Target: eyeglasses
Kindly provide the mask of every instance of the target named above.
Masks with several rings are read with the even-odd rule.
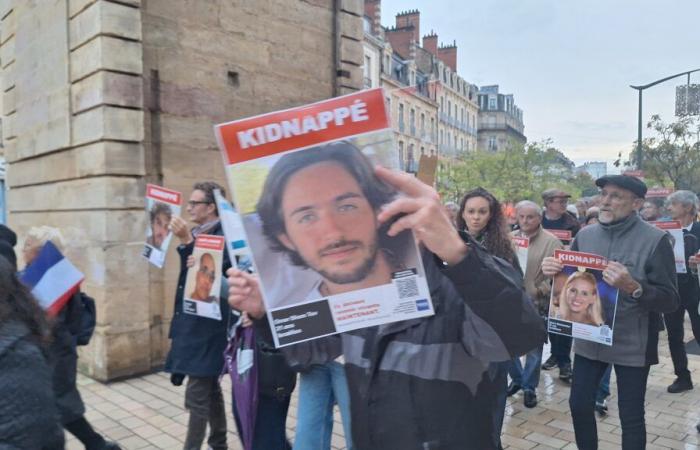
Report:
[[[197,273],[201,273],[203,275],[208,277],[211,282],[213,282],[215,279],[215,271],[210,271],[208,270],[204,267],[200,267],[200,268]]]
[[[188,206],[193,207],[194,207],[199,204],[210,204],[213,202],[205,201],[193,201],[191,200],[187,202]]]

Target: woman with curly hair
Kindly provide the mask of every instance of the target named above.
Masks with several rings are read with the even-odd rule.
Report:
[[[457,222],[458,229],[467,233],[490,253],[505,260],[522,273],[509,232],[505,217],[499,201],[489,191],[479,187],[466,193],[461,201]],[[491,429],[494,448],[502,448],[500,437],[504,417],[507,394],[507,375],[510,364],[510,360],[498,363],[492,363],[476,390],[475,402],[481,405],[484,412],[482,429]]]
[[[467,232],[478,242],[484,246],[490,253],[509,262],[520,269],[508,230],[508,226],[499,201],[488,191],[479,187],[466,193],[461,202],[457,222],[458,229]]]

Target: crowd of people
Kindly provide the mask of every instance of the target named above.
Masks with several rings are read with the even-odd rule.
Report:
[[[571,194],[555,188],[542,192],[542,204],[526,199],[515,204],[510,217],[497,197],[481,187],[466,192],[460,203],[443,204],[435,190],[410,175],[355,162],[346,156],[335,158],[329,153],[289,163],[265,189],[276,190],[272,203],[259,205],[263,230],[284,256],[324,277],[315,288],[326,296],[349,287],[379,283],[393,263],[382,248],[383,232],[389,239],[411,231],[421,246],[421,256],[435,312],[434,316],[361,329],[275,349],[256,272],[225,255],[221,269],[227,276],[218,296],[207,300],[219,301],[224,321],[183,313],[185,283],[197,235],[223,235],[213,191],[225,189],[212,181],[196,182],[185,206],[189,221],[176,215],[159,220],[157,238],[162,240],[167,228],[179,241],[180,268],[170,331],[171,347],[165,366],[173,386],[184,385],[184,404],[189,413],[184,449],[226,449],[228,428],[220,379],[232,322],[255,329],[258,401],[251,450],[330,450],[334,405],[340,409],[347,449],[478,449],[500,449],[506,398],[521,392],[525,408],[536,407],[540,370],[558,370],[558,379],[570,388],[569,405],[578,448],[598,449],[596,414],[606,415],[611,372],[615,370],[623,450],[646,448],[645,397],[650,367],[658,362],[659,332],[666,328],[676,379],[666,390],[673,395],[693,388],[684,342],[684,318],[687,311],[695,338],[700,342],[698,266],[700,245],[697,196],[689,191],[676,191],[663,202],[645,198],[647,187],[639,178],[616,174],[595,180],[601,193],[570,204]],[[63,429],[73,434],[90,450],[121,448],[98,434],[84,417],[85,408],[76,386],[77,347],[84,324],[85,294],[77,292],[56,317],[48,317],[20,281],[14,249],[18,238],[8,227],[0,226],[0,396],[8,401],[0,402],[0,448],[63,449]],[[608,261],[602,275],[605,282],[619,290],[613,345],[604,345],[547,331],[547,319],[554,317],[600,326],[603,322],[595,280],[583,271],[567,276],[557,297],[556,311],[550,311],[553,281],[564,269],[554,253],[563,248],[600,255]],[[354,203],[339,216],[321,209],[313,219],[324,235],[315,240],[291,218],[298,208],[284,199],[286,190],[312,191],[322,205],[325,197],[351,196]],[[28,230],[22,260],[29,267],[47,240],[60,248],[63,244],[59,230],[42,226]],[[677,274],[673,249],[667,233],[646,222],[677,219],[683,227],[687,273]],[[317,258],[325,249],[342,247],[353,241],[362,260],[334,266]],[[295,442],[287,440],[285,424],[296,381],[300,380]],[[527,262],[519,260],[512,238],[528,238]],[[198,278],[211,281],[214,261],[200,262]],[[240,432],[242,417],[234,402],[233,421]],[[543,362],[543,349],[548,340],[552,356]],[[404,193],[399,197],[386,196],[387,188]]]

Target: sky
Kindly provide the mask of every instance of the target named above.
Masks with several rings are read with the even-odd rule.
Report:
[[[456,40],[458,73],[467,81],[479,85],[499,84],[501,93],[514,94],[516,103],[524,112],[525,134],[530,142],[549,138],[577,165],[587,161],[614,161],[621,150],[625,156],[630,151],[637,136],[638,92],[628,85],[644,85],[670,75],[700,68],[700,0],[442,0],[382,0],[382,22],[384,26],[394,25],[396,12],[417,8],[421,13],[420,32],[422,36],[433,30],[441,42],[450,43]],[[652,114],[660,114],[667,122],[675,119],[675,86],[687,83],[685,76],[645,90],[643,96],[643,122],[645,127]],[[699,72],[691,76],[691,83],[700,83]],[[643,129],[644,137],[651,135],[651,131]]]

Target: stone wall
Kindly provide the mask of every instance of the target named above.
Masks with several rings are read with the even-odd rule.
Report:
[[[189,193],[193,181],[204,179],[225,180],[211,125],[346,93],[361,87],[362,40],[362,0],[255,0],[0,0],[0,53],[3,137],[8,168],[8,220],[21,237],[30,226],[44,224],[60,227],[69,242],[67,254],[86,275],[84,289],[97,299],[98,325],[91,345],[81,349],[80,368],[93,377],[104,380],[148,371],[162,364],[169,345],[167,335],[179,262],[172,248],[163,271],[152,267],[139,257],[146,224],[143,199],[145,183],[154,182]]]

